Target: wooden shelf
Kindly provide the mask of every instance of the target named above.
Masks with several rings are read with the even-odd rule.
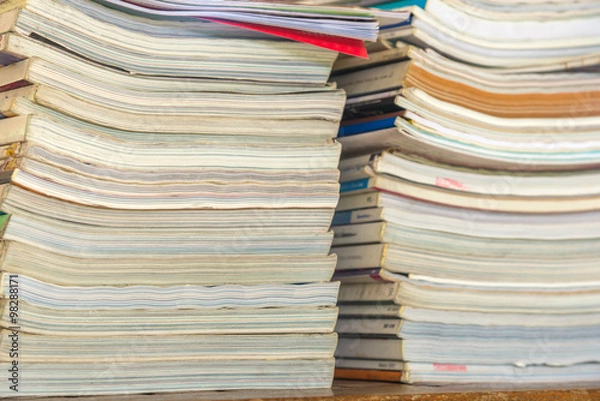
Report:
[[[205,401],[211,400],[218,401],[278,401],[435,401],[600,401],[600,383],[594,386],[586,385],[562,388],[558,382],[555,387],[522,388],[506,385],[431,387],[392,384],[386,383],[351,381],[335,381],[333,389],[313,390],[283,390],[270,391],[260,390],[216,391],[202,392],[147,394],[143,395],[74,397],[50,397],[46,398],[16,397],[10,399],[25,400],[72,401],[76,400],[95,401]]]

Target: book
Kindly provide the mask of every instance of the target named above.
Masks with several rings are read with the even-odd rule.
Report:
[[[571,212],[594,210],[598,201],[597,196],[557,197],[514,197],[501,195],[479,194],[463,192],[429,185],[420,184],[400,178],[377,174],[367,167],[366,172],[369,178],[346,182],[341,185],[341,193],[356,193],[377,190],[412,198],[416,198],[435,203],[441,203],[458,207],[504,212],[542,213]]]
[[[120,347],[125,346],[128,350],[127,358],[129,362],[159,362],[191,360],[195,361],[212,360],[250,360],[263,359],[264,355],[273,360],[298,359],[326,359],[332,357],[338,338],[333,334],[237,335],[215,335],[103,336],[81,337],[44,336],[21,333],[18,336],[20,348],[28,350],[20,356],[19,363],[88,363],[92,362],[104,363],[111,362],[119,358],[121,353]],[[12,346],[11,331],[3,329],[0,350],[8,356]],[[232,351],[226,348],[232,345],[236,349]]]
[[[340,225],[344,225],[358,223],[364,223],[380,221],[384,219],[385,208],[381,207],[375,207],[371,208],[353,210],[349,210],[335,213],[332,220],[331,226],[334,227]]]
[[[268,360],[264,361],[242,360],[225,361],[221,360],[165,362],[161,364],[162,370],[157,371],[155,363],[143,362],[139,363],[125,362],[61,364],[53,363],[23,363],[18,368],[29,372],[27,389],[18,385],[10,383],[13,388],[6,386],[1,389],[3,395],[12,395],[18,390],[20,394],[34,396],[61,396],[70,395],[75,396],[92,393],[109,395],[151,392],[175,392],[207,390],[223,390],[232,389],[232,382],[236,383],[234,388],[247,389],[260,388],[295,390],[299,388],[314,389],[329,388],[332,383],[334,358],[321,359]],[[1,369],[8,371],[13,366],[4,361]],[[212,371],[210,377],[206,376],[206,371]],[[65,375],[71,378],[67,381],[63,380]],[[108,370],[112,375],[105,375]]]
[[[342,137],[347,136],[360,134],[366,132],[385,129],[395,127],[395,120],[399,113],[387,113],[389,114],[384,114],[374,117],[370,117],[353,120],[347,120],[341,124],[340,128],[338,131],[338,137]]]
[[[336,263],[335,255],[324,256],[286,255],[282,254],[277,256],[244,254],[238,255],[219,254],[199,255],[140,255],[128,256],[105,254],[93,259],[48,251],[26,243],[4,240],[2,244],[2,257],[1,270],[12,274],[25,275],[38,280],[59,285],[85,287],[100,283],[111,286],[117,286],[125,282],[153,286],[164,284],[164,271],[169,270],[169,282],[173,285],[192,285],[211,286],[231,284],[249,285],[260,284],[266,281],[283,284],[307,282],[325,282],[331,279]]]
[[[349,72],[355,70],[365,69],[405,59],[407,58],[408,49],[408,45],[397,43],[396,47],[389,49],[372,52],[369,52],[369,58],[365,59],[347,56],[348,57],[338,56],[338,57],[332,67],[332,75],[334,75]]]
[[[343,114],[343,121],[351,119],[365,118],[382,115],[383,114],[397,112],[401,111],[401,109],[395,102],[396,96],[400,93],[401,89],[393,89],[395,90],[374,93],[374,94],[358,96],[348,99],[345,106]]]
[[[402,279],[398,277],[396,283],[364,284],[351,284],[342,286],[340,290],[339,302],[392,302],[411,307],[462,311],[504,313],[530,313],[534,314],[555,313],[567,314],[572,313],[598,313],[598,308],[594,304],[594,300],[598,295],[597,285],[589,288],[573,288],[543,289],[529,288],[525,285],[519,289],[513,288],[499,288],[471,285],[454,285],[442,284],[421,280]]]
[[[464,384],[487,384],[491,382],[529,385],[551,385],[560,380],[575,383],[595,383],[600,373],[599,364],[595,363],[589,363],[566,366],[529,366],[523,367],[507,365],[487,365],[427,363],[406,363],[403,373],[403,382],[414,384],[434,384],[438,385],[463,383]]]
[[[375,304],[355,303],[345,303],[339,305],[340,317],[353,317],[357,319],[372,318],[396,319],[401,318],[405,321],[420,323],[440,324],[454,326],[464,325],[493,327],[504,326],[518,326],[520,331],[528,328],[545,327],[552,329],[561,328],[594,326],[600,324],[600,313],[574,313],[566,314],[550,312],[545,314],[519,313],[510,312],[504,313],[492,313],[419,308],[391,303],[382,303]]]
[[[386,360],[364,359],[342,358],[336,358],[336,368],[345,369],[367,370],[382,371],[394,371],[398,372],[403,370],[403,364],[402,362]]]
[[[505,184],[502,192],[503,196],[542,196],[551,197],[593,195],[597,190],[593,183],[598,181],[597,172],[593,170],[553,173],[526,174],[513,172],[507,173],[503,171],[460,168],[438,163],[434,160],[412,157],[400,151],[391,150],[374,153],[365,162],[365,157],[357,157],[350,160],[346,159],[340,166],[341,173],[340,182],[345,183],[352,179],[369,178],[370,171],[427,185],[451,189],[457,191],[495,195],[501,185]],[[358,177],[358,172],[362,172],[365,177]]]
[[[345,194],[344,196],[340,196],[336,208],[336,212],[353,210],[356,209],[362,209],[381,206],[382,198],[384,193],[377,191],[369,191],[356,194]]]
[[[362,318],[340,317],[336,325],[336,332],[343,335],[378,336],[392,336],[404,339],[412,339],[419,340],[423,339],[436,340],[467,338],[478,336],[489,340],[522,339],[526,341],[532,341],[538,338],[541,332],[546,338],[559,339],[570,337],[583,339],[596,337],[600,330],[600,326],[593,323],[593,319],[578,325],[565,323],[565,326],[547,326],[533,323],[528,326],[514,325],[503,325],[499,323],[489,325],[475,321],[471,321],[451,324],[434,322],[417,322],[406,319],[379,317],[366,317]],[[532,317],[533,322],[537,320]]]
[[[348,97],[351,98],[357,96],[393,90],[401,87],[407,70],[410,64],[408,60],[378,66],[363,70],[337,75],[333,78],[337,85],[345,90]]]
[[[335,230],[337,226],[348,225],[358,230],[363,223],[386,222],[422,230],[428,230],[463,235],[471,237],[504,239],[539,240],[595,239],[595,228],[598,224],[599,212],[594,211],[575,213],[553,214],[535,214],[505,213],[481,211],[474,211],[395,196],[391,194],[381,193],[377,196],[379,207],[355,209],[339,211],[335,214],[332,226]],[[345,200],[345,196],[340,199],[340,204]],[[465,219],[469,219],[469,224],[465,225]],[[347,197],[355,199],[356,194]]]
[[[337,379],[363,380],[370,381],[395,382],[397,383],[401,382],[402,375],[402,371],[391,371],[363,369],[336,368],[334,374],[334,378]]]
[[[416,361],[422,363],[467,364],[484,364],[494,361],[496,365],[533,366],[537,365],[566,366],[592,362],[596,362],[600,355],[594,338],[572,338],[546,339],[544,348],[547,352],[534,353],[530,351],[535,348],[539,339],[527,340],[522,338],[516,339],[504,339],[500,341],[486,340],[476,337],[448,338],[431,340],[419,339],[377,338],[353,337],[340,337],[336,351],[336,357],[349,358],[365,358],[399,360],[407,362]]]
[[[60,286],[44,282],[22,275],[17,276],[3,273],[2,288],[4,299],[10,299],[11,284],[18,283],[20,291],[20,301],[41,307],[59,309],[98,309],[113,310],[155,308],[167,309],[172,308],[204,308],[209,309],[242,307],[259,308],[297,306],[315,307],[320,306],[335,306],[339,283],[331,282],[300,284],[283,284],[273,285],[265,284],[248,286],[230,285],[209,287],[203,286],[173,286],[169,285],[155,286],[126,285],[117,287],[105,286],[76,287]]]
[[[27,318],[26,332],[42,336],[48,335],[69,337],[112,336],[151,335],[149,336],[198,334],[207,335],[256,334],[331,333],[335,325],[337,314],[337,307],[316,307],[296,306],[272,308],[160,308],[152,308],[113,310],[100,308],[72,308],[60,309],[36,306],[23,301],[20,305],[20,310]],[[14,323],[8,307],[3,307],[1,323],[6,327],[13,327]]]

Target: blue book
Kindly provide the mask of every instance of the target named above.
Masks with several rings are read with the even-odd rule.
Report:
[[[393,117],[388,117],[377,120],[370,121],[353,124],[340,127],[338,133],[338,137],[343,137],[348,136],[374,131],[395,127],[395,123],[397,116],[391,116]]]
[[[366,178],[357,180],[345,182],[340,184],[340,193],[355,191],[371,188],[373,183],[371,178]]]
[[[412,6],[416,6],[424,9],[426,5],[427,0],[396,0],[391,2],[375,5],[371,7],[382,10],[392,10],[400,8]]]
[[[349,210],[335,213],[332,222],[331,227],[335,226],[359,223],[374,222],[383,220],[383,208],[370,208],[355,210]]]

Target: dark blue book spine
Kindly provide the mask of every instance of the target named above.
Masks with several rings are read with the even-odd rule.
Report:
[[[396,116],[377,120],[354,124],[340,127],[338,133],[338,137],[342,137],[354,135],[372,131],[395,127],[394,123],[396,119]]]

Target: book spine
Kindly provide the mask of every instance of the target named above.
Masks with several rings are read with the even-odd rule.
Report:
[[[340,196],[337,207],[336,208],[336,212],[343,211],[368,208],[375,207],[379,206],[380,202],[380,193],[376,191],[371,192],[358,194],[352,194]]]
[[[331,225],[335,226],[347,224],[366,223],[380,221],[383,219],[384,209],[380,207],[376,208],[370,208],[366,209],[352,210],[341,212],[335,213]]]
[[[14,146],[16,142],[21,142],[25,141],[26,137],[27,128],[30,116],[24,115],[22,116],[15,116],[11,118],[1,119],[0,122],[0,146]],[[3,156],[10,156],[4,152],[3,152]]]
[[[401,324],[401,320],[397,318],[395,319],[384,319],[368,318],[364,319],[350,318],[339,318],[336,327],[335,331],[341,334],[358,334],[377,335],[398,336]]]
[[[25,2],[24,0],[9,0],[3,1],[0,5],[0,35],[9,32],[14,31],[15,26],[20,12],[19,7],[23,6]]]
[[[371,359],[363,359],[341,358],[336,359],[336,367],[342,368],[357,369],[381,370],[390,371],[400,371],[404,369],[404,363],[400,361],[381,360]]]
[[[342,183],[359,180],[365,179],[370,177],[370,175],[367,171],[363,165],[362,167],[358,167],[342,171],[341,172],[339,181]]]
[[[334,234],[334,238],[332,244],[334,246],[346,245],[365,244],[381,242],[383,237],[386,223],[384,222],[375,222],[373,223],[349,224],[350,225],[337,226],[333,228]]]
[[[343,285],[340,287],[339,300],[341,302],[367,302],[390,301],[394,300],[398,286],[397,283],[377,283],[375,284],[355,284]]]
[[[335,74],[351,72],[352,70],[365,69],[392,62],[406,59],[408,54],[408,46],[403,46],[395,48],[369,53],[369,60],[348,57],[339,60],[334,64],[332,72]]]
[[[403,361],[403,341],[396,338],[376,338],[354,337],[341,337],[338,343],[338,347],[336,351],[336,357],[343,358],[381,359]]]
[[[335,247],[331,247],[331,253],[335,253],[338,257],[338,261],[336,266],[336,270],[343,270],[381,267],[385,253],[386,248],[386,244],[372,244],[368,245]]]
[[[375,131],[393,127],[395,126],[395,122],[396,116],[371,121],[353,124],[351,125],[341,126],[338,131],[338,137],[341,137],[355,135],[367,132]]]
[[[374,93],[399,88],[404,77],[405,73],[410,61],[405,61],[394,63],[340,75],[334,78],[340,88],[344,89],[348,97],[356,96],[365,94]]]
[[[25,59],[0,68],[0,92],[7,91],[29,85],[28,78],[29,80],[29,70],[31,66],[31,59]]]
[[[393,127],[387,129],[379,130],[351,136],[338,138],[338,140],[342,146],[342,153],[343,157],[346,157],[359,154],[371,153],[391,148],[399,148],[404,142],[402,137],[397,127]]]
[[[0,37],[0,65],[3,66],[9,65],[23,59],[21,55],[17,54],[11,49],[10,42],[10,34],[5,34]],[[4,16],[4,14],[0,14],[0,18]]]
[[[333,276],[332,281],[339,281],[344,284],[365,283],[387,282],[388,280],[383,279],[379,274],[381,269],[376,268],[374,269],[344,270],[335,272]]]
[[[24,87],[3,92],[3,95],[0,99],[0,113],[6,117],[11,117],[17,114],[13,111],[14,101],[19,97],[24,97],[31,100],[34,100],[36,91],[36,86],[32,85]]]
[[[371,178],[365,178],[346,182],[340,184],[340,193],[363,191],[371,189],[375,186],[375,180]]]
[[[365,317],[399,317],[401,308],[403,308],[395,304],[362,304],[358,305],[339,305],[339,315],[342,316]]]
[[[389,371],[377,370],[359,369],[335,368],[334,378],[339,379],[358,380],[371,381],[392,382],[397,383],[401,382],[402,375],[402,371]]]

